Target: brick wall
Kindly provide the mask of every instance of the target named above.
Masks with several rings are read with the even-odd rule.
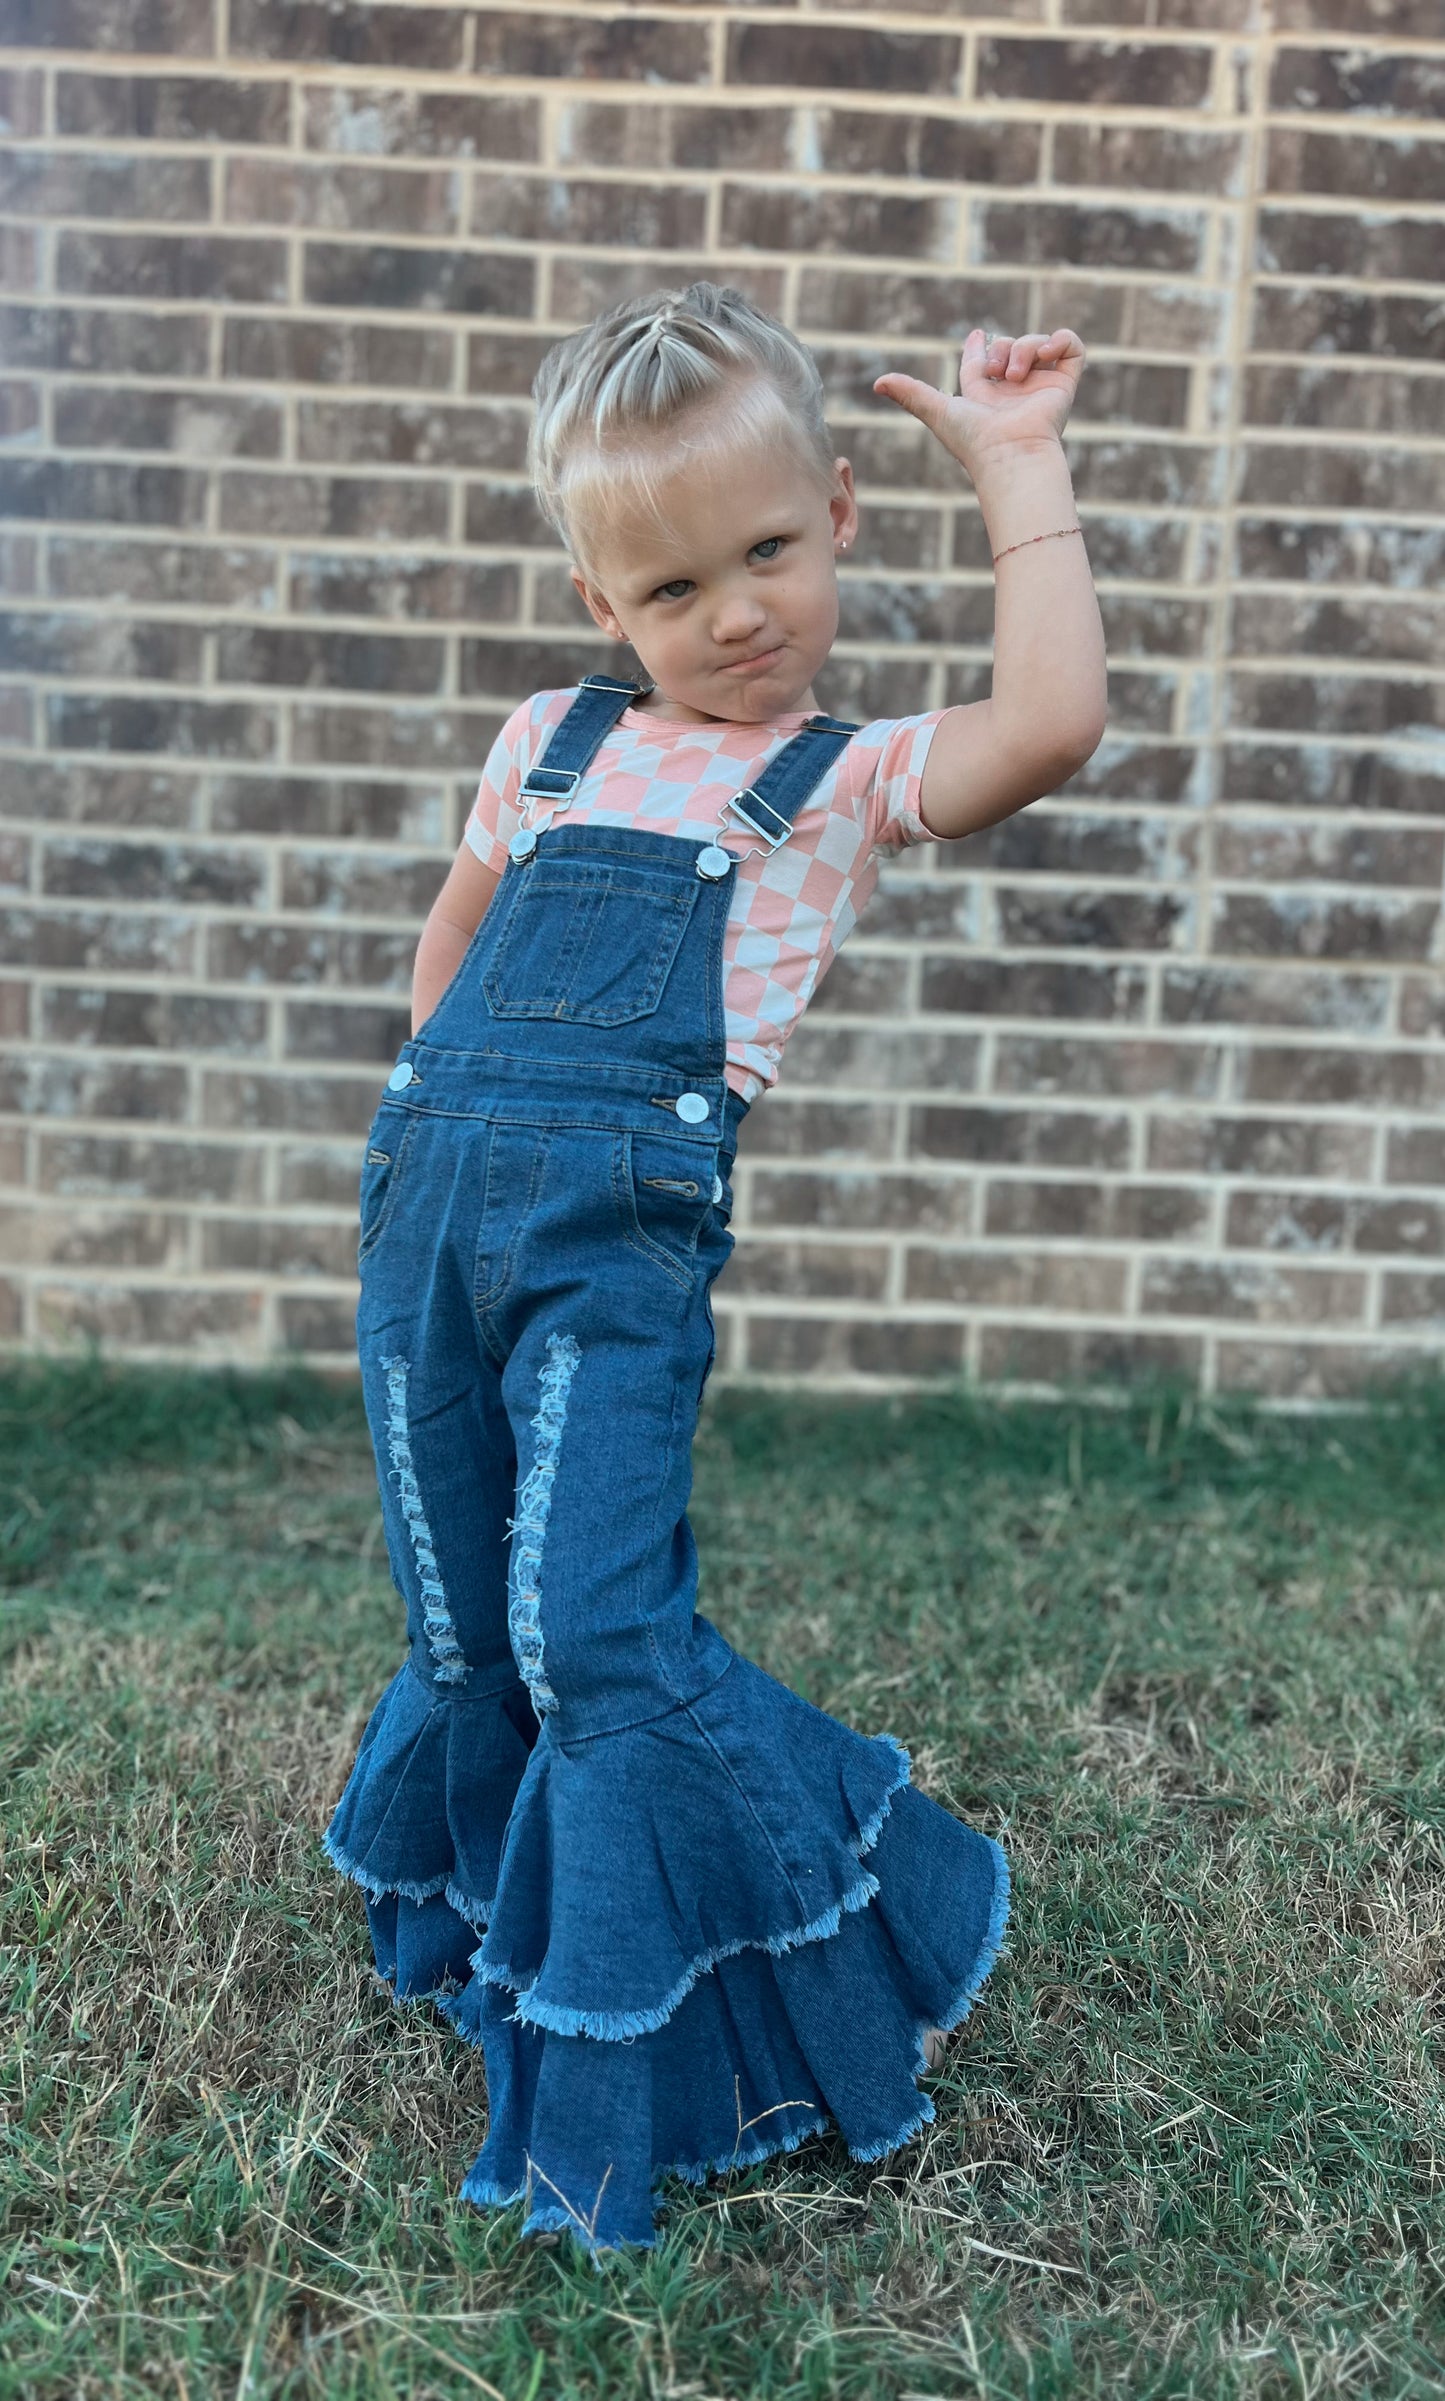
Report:
[[[834,0],[827,6],[457,6],[410,0],[7,0],[3,64],[3,668],[3,1339],[248,1360],[289,1345],[335,1365],[350,1360],[355,1172],[380,1075],[406,1031],[410,956],[496,728],[522,693],[618,660],[585,620],[521,478],[528,382],[545,342],[628,289],[719,274],[787,316],[819,353],[865,510],[822,704],[844,713],[919,710],[986,691],[992,598],[980,522],[961,473],[868,386],[890,364],[942,379],[965,329],[1075,325],[1093,357],[1068,442],[1110,639],[1113,721],[1105,747],[1069,788],[998,829],[893,869],[744,1137],[740,1247],[720,1297],[725,1372],[848,1382],[956,1372],[1032,1382],[1169,1367],[1216,1385],[1313,1398],[1434,1349],[1445,1317],[1441,913],[1445,802],[1440,580],[1445,561],[1445,20],[1439,0]]]

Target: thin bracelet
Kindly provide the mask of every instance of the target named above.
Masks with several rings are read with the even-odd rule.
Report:
[[[993,556],[994,564],[1003,557],[1018,549],[1046,539],[1060,538],[1070,534],[1082,534],[1084,529],[1077,523],[1068,527],[1041,534],[1008,546]]]

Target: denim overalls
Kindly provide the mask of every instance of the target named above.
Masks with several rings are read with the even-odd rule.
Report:
[[[547,822],[526,824],[459,970],[389,1077],[367,1143],[361,1193],[359,1351],[392,1573],[407,1606],[409,1657],[375,1708],[325,1841],[331,1860],[365,1890],[377,1965],[399,1997],[429,1993],[485,2055],[491,2130],[462,2190],[482,2206],[528,2201],[525,2231],[568,2226],[589,2248],[652,2243],[656,2184],[758,2161],[835,2122],[855,2158],[881,2157],[929,2121],[921,2031],[962,2017],[1002,1941],[1009,1880],[1001,1848],[912,1789],[901,1745],[845,1728],[740,1656],[696,1607],[696,1552],[686,1516],[692,1436],[714,1346],[708,1290],[731,1249],[729,1176],[744,1106],[724,1080],[723,939],[737,862],[719,841]],[[815,716],[729,806],[731,833],[775,847],[856,727]],[[568,797],[638,687],[590,676],[522,790],[530,812]]]

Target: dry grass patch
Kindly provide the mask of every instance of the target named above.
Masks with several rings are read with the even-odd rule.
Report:
[[[509,2401],[1079,2396],[1112,2393],[1222,2401],[1445,2393],[1440,2275],[1445,1802],[1441,1779],[1445,1404],[1427,1387],[1348,1424],[1203,1416],[1177,1394],[1126,1407],[1004,1410],[955,1398],[886,1411],[725,1395],[699,1444],[698,1520],[709,1610],[747,1651],[853,1722],[903,1737],[922,1785],[1006,1840],[1018,1887],[1011,1947],[953,2060],[926,2138],[878,2170],[854,2166],[831,2140],[673,2204],[658,2253],[593,2267],[453,2197],[486,2127],[481,2063],[426,2007],[394,2008],[371,1974],[357,1896],[336,1882],[316,1842],[397,1644],[368,1451],[354,1397],[291,1380],[112,1376],[94,1368],[12,1370],[0,1413],[19,1465],[6,1528],[3,1880],[8,1991],[2,2235],[8,2315],[0,2394],[30,2401],[502,2395]]]

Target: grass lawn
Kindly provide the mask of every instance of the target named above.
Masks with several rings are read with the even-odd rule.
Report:
[[[741,1648],[846,1721],[905,1740],[920,1785],[1006,1843],[1016,1883],[1010,1944],[936,2094],[937,2124],[882,2168],[854,2166],[832,2138],[672,2204],[657,2253],[590,2262],[454,2199],[486,2126],[482,2066],[426,2004],[397,2009],[372,1977],[359,1896],[325,1865],[317,1839],[400,1643],[359,1401],[299,1377],[149,1375],[31,1363],[0,1376],[5,2010],[0,2396],[36,2401],[504,2395],[505,2401],[1102,2396],[1444,2395],[1445,1384],[1412,1387],[1364,1416],[1273,1418],[1162,1393],[1120,1406],[1005,1407],[968,1396],[858,1405],[724,1392],[708,1413],[696,1460],[705,1606]]]

